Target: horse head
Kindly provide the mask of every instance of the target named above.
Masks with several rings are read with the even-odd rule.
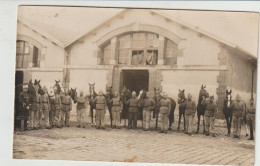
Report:
[[[178,98],[183,99],[185,98],[185,89],[181,90],[179,88]]]
[[[142,99],[146,97],[146,92],[143,88],[142,90],[140,90],[139,94],[138,99]]]
[[[89,93],[91,97],[95,97],[96,94],[95,89],[95,83],[91,83],[93,84],[89,83]]]
[[[202,84],[199,94],[199,99],[202,99],[202,97],[208,98],[209,96],[209,94],[205,88],[207,87],[205,86],[207,85],[203,86],[203,84]]]
[[[40,83],[41,80],[36,81],[38,80],[36,79],[35,78],[34,84],[33,84],[38,93],[42,95],[45,93]]]
[[[57,82],[55,79],[55,85],[52,87],[55,88],[56,86],[57,90],[57,93],[60,94],[62,92],[64,92],[64,89],[62,84],[60,80],[60,78]]]
[[[231,93],[232,95],[232,90],[228,91],[227,89],[226,91],[226,95],[227,107],[230,107],[231,105],[232,97]]]
[[[77,93],[76,89],[78,88],[73,89],[72,87],[69,91],[69,94],[72,99],[74,102],[75,104],[76,102]]]

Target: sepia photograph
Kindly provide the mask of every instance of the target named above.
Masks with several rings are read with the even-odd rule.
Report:
[[[257,63],[259,27],[259,13],[242,11],[184,10],[142,8],[83,7],[61,6],[19,6],[17,16],[15,79],[15,88],[13,116],[13,159],[48,160],[120,162],[211,165],[230,165],[253,166],[255,158],[255,120],[257,92]]]

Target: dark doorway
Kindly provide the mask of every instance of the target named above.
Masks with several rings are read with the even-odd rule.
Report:
[[[15,86],[22,84],[23,84],[23,75],[24,77],[23,71],[16,71],[15,78]]]
[[[124,86],[132,92],[132,91],[136,91],[137,95],[138,95],[141,89],[148,91],[149,79],[149,74],[148,70],[124,70],[122,71],[121,80],[121,87],[120,89],[122,90]]]

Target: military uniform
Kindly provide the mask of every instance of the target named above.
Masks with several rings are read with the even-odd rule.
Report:
[[[33,128],[37,129],[39,126],[40,117],[39,119],[40,109],[40,99],[41,95],[36,92],[36,95],[34,96],[32,96],[32,103],[30,111],[30,121],[29,125],[31,129],[35,129]]]
[[[21,92],[19,95],[19,107],[18,116],[22,118],[20,119],[24,119],[24,127],[27,128],[27,124],[29,117],[30,109],[32,101],[32,99],[31,95],[27,92]]]
[[[128,125],[131,129],[132,127],[136,128],[137,126],[138,113],[139,109],[138,106],[139,108],[139,102],[140,102],[138,98],[137,97],[133,97],[127,101],[127,104],[129,104],[129,119],[128,121],[129,125]]]
[[[217,109],[217,107],[215,103],[213,102],[204,100],[202,103],[203,106],[204,104],[205,110],[204,116],[205,118],[205,127],[206,135],[212,134],[212,136],[215,136],[214,127],[215,116]]]
[[[41,104],[41,108],[42,112],[41,110],[42,115],[40,115],[40,124],[47,127],[48,128],[50,127],[49,118],[50,109],[50,105],[49,98],[47,93],[43,93],[45,94],[41,95],[40,100]],[[43,123],[42,121],[43,119]]]
[[[86,98],[82,96],[79,96],[77,99],[77,103],[76,107],[77,111],[77,120],[78,124],[77,127],[81,127],[82,126],[84,128],[86,124],[86,118],[85,120],[86,116]]]
[[[247,106],[247,120],[250,126],[250,137],[249,139],[253,140],[254,138],[253,134],[255,131],[255,113],[256,109],[254,104],[249,103]]]
[[[104,121],[106,110],[106,100],[104,96],[100,95],[99,95],[94,99],[94,103],[96,103],[96,122],[97,128],[102,127],[104,127]]]
[[[62,108],[60,112],[61,118],[61,124],[62,126],[66,126],[69,127],[70,112],[72,109],[72,100],[70,96],[68,95],[64,95],[64,97],[63,95],[61,99],[62,107]]]
[[[51,127],[54,125],[55,113],[56,108],[55,103],[55,96],[50,96],[52,97],[49,97],[50,106],[49,117],[49,122]]]
[[[237,102],[239,101],[236,101],[232,102],[232,103],[231,107],[233,111],[232,115],[233,127],[233,133],[234,137],[240,137],[241,127],[242,116],[244,111],[244,105],[241,101]]]
[[[119,97],[114,97],[116,98],[112,98],[112,104],[111,102],[112,106],[112,114],[113,124],[115,127],[119,127],[120,125],[120,115],[122,111],[123,107],[122,101],[121,101]]]
[[[60,118],[61,104],[61,99],[59,94],[55,94],[54,97],[54,102],[53,100],[55,108],[54,115],[54,123],[53,125],[57,127],[60,127],[60,123],[59,122]]]
[[[143,113],[143,123],[145,130],[148,130],[150,128],[151,114],[153,110],[155,105],[155,101],[151,98],[146,98],[142,101]]]
[[[171,107],[171,102],[170,100],[166,98],[165,100],[164,98],[160,100],[160,110],[159,115],[161,122],[161,130],[164,132],[166,132],[168,128],[168,122],[169,118],[168,118],[170,113]]]
[[[196,111],[196,105],[194,101],[190,100],[186,100],[185,106],[186,108],[185,112],[186,120],[186,124],[185,122],[186,128],[186,132],[190,134],[192,133],[192,127],[194,118]]]

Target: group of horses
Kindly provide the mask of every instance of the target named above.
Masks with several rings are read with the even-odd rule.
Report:
[[[198,121],[196,134],[198,134],[200,129],[200,118],[203,117],[203,133],[205,133],[205,127],[204,118],[205,108],[202,104],[203,97],[208,99],[209,95],[206,89],[206,86],[202,85],[199,91],[199,96],[197,106],[197,115]],[[232,110],[230,107],[232,103],[232,95],[231,97],[232,90],[226,92],[226,98],[224,101],[223,113],[224,113],[227,125],[228,135],[230,135],[231,131],[232,114]],[[187,99],[185,96],[185,89],[179,90],[178,97],[179,110],[178,129],[179,132],[182,116],[184,123],[184,130],[185,128],[185,103]],[[129,105],[125,103],[132,97],[130,90],[124,87],[121,93],[120,97],[123,104],[123,110],[121,114],[121,119],[128,119],[128,113]],[[160,106],[160,100],[162,99],[161,92],[161,88],[154,88],[154,98],[155,104],[153,112],[153,117],[156,121],[155,128],[156,130],[158,127],[158,122]],[[90,108],[91,124],[94,125],[94,116],[95,104],[92,100],[98,95],[95,91],[95,83],[89,83],[89,94],[85,97],[88,97],[89,101]],[[34,97],[37,93],[42,94],[46,93],[43,87],[41,86],[40,81],[35,79],[33,84],[31,80],[28,84],[28,93]],[[113,89],[112,91],[112,86],[106,86],[106,93],[103,94],[107,101],[107,105],[109,113],[110,119],[110,124],[112,127],[112,105],[110,101],[114,96]],[[55,79],[55,84],[49,88],[47,88],[47,92],[50,98],[54,96],[54,88],[58,94],[64,93],[64,89],[62,84],[60,80],[56,81]],[[169,116],[169,129],[172,130],[172,125],[174,121],[174,112],[176,107],[176,103],[173,98],[169,97],[171,101],[171,108]],[[19,95],[22,91],[23,85],[17,85],[15,91],[15,107],[18,108],[19,100]],[[75,104],[76,102],[77,93],[76,89],[70,88],[68,92]],[[142,100],[146,93],[144,90],[141,90],[138,97]],[[138,120],[142,120],[142,109],[140,106]],[[38,90],[36,92],[36,85]],[[16,120],[18,116],[15,116]],[[16,108],[15,110],[15,114],[16,115]]]

